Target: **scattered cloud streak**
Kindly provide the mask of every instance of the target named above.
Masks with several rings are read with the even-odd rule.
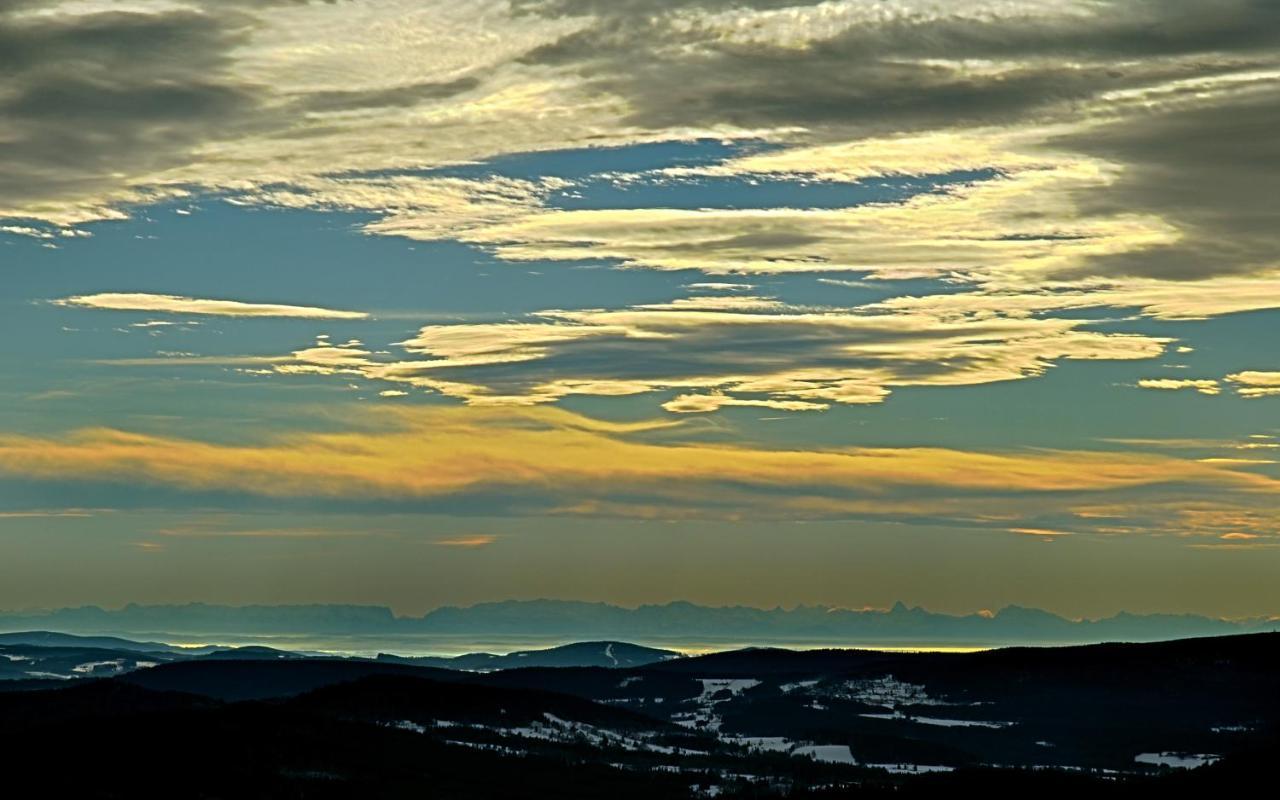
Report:
[[[1221,393],[1221,387],[1218,381],[1213,379],[1141,379],[1138,383],[1139,388],[1162,390],[1174,390],[1189,389],[1205,395],[1214,396]]]
[[[83,509],[37,509],[30,510],[0,511],[0,519],[25,519],[90,518],[101,512]]]
[[[57,305],[72,307],[153,313],[239,317],[279,317],[333,320],[355,320],[368,318],[368,313],[303,306],[245,302],[219,299],[201,299],[170,295],[138,293],[102,293],[98,294],[75,296],[53,301]]]
[[[481,534],[469,534],[459,536],[434,539],[433,544],[439,546],[468,549],[477,549],[486,547],[497,541],[497,537],[493,535]]]
[[[1237,393],[1244,397],[1251,398],[1267,397],[1280,395],[1280,372],[1252,371],[1245,371],[1226,376],[1226,380],[1235,385]]]

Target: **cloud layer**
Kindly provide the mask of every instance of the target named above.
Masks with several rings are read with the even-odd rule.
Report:
[[[939,448],[851,448],[809,451],[670,441],[671,423],[610,423],[554,409],[475,409],[434,407],[403,411],[365,420],[374,427],[367,431],[298,433],[235,445],[101,429],[55,438],[8,436],[0,437],[0,473],[25,478],[154,484],[188,491],[229,492],[275,498],[318,498],[367,504],[484,502],[486,513],[539,512],[604,516],[815,519],[833,518],[910,519],[981,527],[1062,529],[1064,523],[1083,533],[1166,532],[1175,516],[1195,517],[1197,531],[1237,530],[1240,514],[1256,520],[1264,533],[1276,527],[1268,506],[1280,484],[1237,463],[1222,463],[1131,451],[1056,451],[978,452]]]
[[[553,401],[572,394],[621,395],[668,389],[692,390],[666,404],[670,411],[709,411],[725,405],[756,405],[788,410],[821,410],[832,404],[879,404],[895,387],[972,385],[1038,376],[1060,359],[1144,359],[1162,353],[1164,340],[1084,331],[1076,321],[979,317],[945,319],[923,315],[871,314],[853,310],[791,308],[759,297],[701,298],[626,309],[546,312],[534,321],[426,326],[400,346],[427,360],[384,363],[363,360],[356,369],[364,376],[421,385],[477,403],[532,403]]]
[[[438,201],[411,198],[434,187],[395,186],[364,171],[421,168],[513,152],[706,135],[763,137],[784,147],[774,157],[726,166],[733,173],[846,174],[934,174],[964,164],[1005,170],[1001,193],[1038,211],[1018,216],[992,192],[905,216],[945,221],[960,214],[1005,236],[1005,255],[991,242],[954,256],[962,267],[981,253],[1012,266],[1028,258],[1057,275],[1182,279],[1274,269],[1276,219],[1269,198],[1280,71],[1280,16],[1268,0],[1227,0],[1208,9],[1194,0],[1110,0],[1088,3],[782,2],[660,1],[640,3],[543,2],[451,4],[380,0],[324,4],[211,2],[106,4],[27,0],[0,11],[5,90],[0,215],[64,222],[123,214],[119,204],[203,188],[257,199],[313,196],[312,203],[357,204],[390,217],[377,231],[437,236],[451,227]],[[751,259],[722,252],[751,219],[682,219],[667,251],[647,252],[631,222],[670,223],[647,212],[633,219],[554,216],[478,235],[518,258],[555,252],[560,243],[595,236],[587,254],[673,268],[704,250],[711,269],[751,268]],[[856,217],[826,234],[824,221],[783,214],[760,241],[794,242],[783,233],[796,228],[814,239],[795,249],[857,266],[853,244],[870,236]],[[1061,238],[1017,245],[1008,236],[1051,235],[1056,226],[1089,242]],[[914,251],[933,270],[951,260],[925,249]],[[922,138],[943,148],[903,147],[903,139]]]
[[[0,441],[0,466],[17,477],[128,481],[271,496],[434,500],[499,492],[539,508],[577,513],[930,517],[1033,531],[1193,531],[1252,536],[1276,526],[1263,501],[1276,489],[1256,459],[1218,453],[1191,458],[1128,452],[982,453],[939,449],[800,451],[648,443],[638,432],[535,406],[575,396],[615,397],[662,391],[665,410],[679,414],[743,407],[809,412],[883,402],[902,387],[966,386],[1032,378],[1067,360],[1150,360],[1176,341],[1166,324],[1280,307],[1280,212],[1272,197],[1280,172],[1280,9],[1271,0],[1105,0],[1070,2],[880,0],[533,0],[304,2],[27,0],[0,8],[0,232],[58,241],[174,197],[210,196],[243,206],[359,213],[362,234],[465,245],[512,263],[562,270],[584,265],[680,273],[691,295],[662,302],[623,300],[466,322],[413,325],[374,344],[322,340],[243,355],[113,359],[115,365],[208,364],[279,375],[330,375],[374,381],[386,401],[427,389],[475,407],[407,411],[390,433],[308,434],[236,445],[108,430]],[[320,306],[66,288],[63,308],[230,317],[366,320],[368,313]],[[593,168],[585,175],[502,167],[501,156],[571,150],[606,165],[603,147],[695,140],[724,142],[719,156],[668,168]],[[1195,377],[1127,377],[1139,388],[1259,399],[1280,394],[1280,378],[1268,364],[1196,367]],[[756,286],[797,274],[842,291],[877,287],[874,299],[806,306]],[[924,187],[915,193],[806,205],[804,188],[866,189],[905,177]],[[664,195],[714,182],[733,198],[704,206],[664,202]],[[761,184],[791,191],[754,204],[734,194]],[[600,188],[640,187],[644,202],[614,203]]]
[[[797,411],[880,402],[898,387],[978,384],[1035,376],[1065,359],[1145,359],[1161,354],[1169,338],[1099,332],[1089,324],[1123,309],[1164,321],[1280,308],[1280,219],[1271,200],[1280,154],[1272,132],[1280,121],[1280,12],[1267,0],[1227,0],[1209,9],[1194,0],[1110,0],[1072,3],[656,0],[620,3],[563,0],[457,3],[385,0],[327,3],[138,0],[129,4],[27,0],[0,10],[0,218],[12,218],[4,229],[49,238],[75,234],[78,222],[119,217],[155,200],[207,192],[241,205],[362,212],[367,234],[464,243],[512,262],[585,263],[708,274],[856,273],[835,279],[885,285],[887,297],[871,304],[807,309],[760,297],[683,298],[662,305],[552,310],[514,322],[426,326],[402,343],[403,359],[359,346],[321,346],[261,356],[274,372],[356,375],[481,403],[540,403],[580,394],[611,396],[671,390],[668,411],[691,412],[746,405]],[[571,175],[441,171],[509,154],[699,138],[736,142],[719,161],[670,168]],[[560,206],[591,182],[679,189],[706,181],[793,186],[795,204],[696,208],[652,203]],[[68,297],[61,305],[189,314],[361,320],[362,312],[149,294],[108,293]],[[862,185],[907,176],[928,188],[904,198],[805,207],[801,187]],[[1138,386],[1259,397],[1276,394],[1260,373],[1222,370],[1223,378],[1144,378]],[[908,294],[893,289],[901,278],[928,281]],[[690,279],[698,292],[726,281]]]

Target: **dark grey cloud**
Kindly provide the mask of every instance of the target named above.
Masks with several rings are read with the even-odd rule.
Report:
[[[1137,210],[1158,214],[1179,229],[1183,239],[1174,244],[1093,259],[1087,271],[1173,279],[1195,279],[1210,274],[1246,273],[1280,263],[1280,207],[1276,192],[1280,175],[1280,80],[1264,81],[1258,90],[1241,95],[1198,102],[1189,108],[1144,116],[1061,139],[1066,147],[1125,164],[1125,169],[1107,191],[1080,195],[1076,202],[1088,213],[1111,214]]]
[[[322,112],[375,108],[408,107],[427,101],[447,99],[477,88],[482,81],[473,75],[454,80],[445,82],[425,82],[406,86],[365,91],[326,91],[309,93],[300,100],[299,106],[307,111]]]
[[[1111,113],[1105,93],[1280,68],[1280,3],[1273,0],[1104,0],[1069,13],[996,13],[963,3],[941,13],[872,15],[840,32],[799,46],[729,37],[694,12],[812,6],[808,0],[517,0],[516,14],[588,19],[586,26],[527,53],[520,61],[570,73],[589,89],[626,101],[623,124],[654,132],[715,127],[804,129],[813,142],[845,142],[863,137],[967,126],[1021,126],[1040,122],[1073,123],[1081,113]],[[300,142],[336,133],[338,123],[310,117],[337,111],[411,108],[483,89],[487,75],[474,71],[446,80],[405,80],[404,85],[289,95],[233,77],[237,51],[257,30],[252,0],[204,0],[192,7],[145,13],[28,14],[52,0],[17,0],[0,5],[0,215],[21,208],[107,202],[146,175],[191,163],[202,144],[263,133]],[[1280,242],[1269,188],[1280,172],[1273,132],[1280,115],[1276,86],[1247,94],[1216,90],[1123,113],[1053,144],[1120,165],[1115,185],[1076,199],[1086,213],[1158,215],[1181,233],[1177,244],[1091,260],[1086,269],[1102,275],[1128,274],[1186,278],[1254,270],[1273,262]],[[739,237],[708,245],[742,246],[752,241]],[[275,4],[304,5],[307,0],[269,0]]]
[[[864,55],[919,55],[947,53],[949,57],[1015,56],[1067,56],[1119,54],[1145,56],[1274,48],[1276,31],[1280,24],[1280,6],[1270,0],[1220,0],[1211,4],[1199,0],[1097,0],[1087,7],[1093,14],[1072,13],[1054,17],[1049,6],[1043,16],[981,13],[958,4],[953,14],[887,16],[859,27],[861,31],[840,37],[844,41],[857,41]],[[672,16],[680,12],[719,12],[736,9],[760,11],[817,6],[824,0],[514,0],[515,10],[550,17],[596,16],[596,29],[568,37],[566,41],[584,42],[600,31],[618,31],[623,25],[638,29],[669,26]],[[884,1],[879,8],[891,12],[896,4]]]
[[[135,175],[184,163],[195,146],[207,141],[240,133],[261,122],[264,98],[260,89],[228,78],[233,49],[245,41],[253,26],[252,19],[232,9],[215,14],[179,9],[160,13],[18,14],[12,6],[0,12],[0,199],[7,208],[18,208],[44,202],[90,202],[121,186],[121,175]]]
[[[687,21],[677,30],[668,16],[606,10],[597,24],[531,52],[524,60],[578,69],[600,85],[629,98],[635,107],[633,122],[644,125],[844,125],[878,130],[988,122],[1014,118],[1050,104],[1091,98],[1104,91],[1240,68],[1237,58],[1261,55],[1273,59],[1280,39],[1280,4],[1258,0],[1234,0],[1210,6],[1190,0],[1140,0],[1100,4],[1094,16],[1032,17],[981,16],[903,17],[857,24],[836,36],[800,48],[761,42],[728,42]],[[964,70],[937,61],[1012,60],[1019,66],[997,72]],[[706,5],[654,0],[625,6],[656,10]],[[594,7],[586,1],[554,3],[555,8]],[[1196,63],[1171,63],[1170,58],[1202,56]],[[756,4],[712,3],[712,7]]]
[[[688,9],[718,11],[737,8],[745,8],[762,10],[817,5],[825,0],[514,0],[511,7],[518,12],[530,13],[553,17],[565,16],[630,17],[647,17]]]
[[[1271,0],[1112,0],[1089,5],[1090,13],[999,16],[974,12],[872,19],[802,47],[725,40],[684,17],[679,27],[667,13],[695,8],[770,7],[776,4],[647,0],[617,4],[580,0],[530,4],[542,13],[598,14],[596,24],[530,53],[526,60],[579,71],[589,82],[629,100],[632,124],[653,129],[689,126],[804,127],[815,141],[836,141],[941,128],[1076,121],[1086,107],[1096,114],[1112,111],[1106,93],[1140,90],[1174,82],[1240,75],[1280,68],[1280,4]],[[1054,141],[1060,147],[1109,160],[1121,166],[1116,186],[1076,198],[1089,214],[1156,214],[1180,231],[1177,244],[1089,260],[1081,274],[1191,278],[1252,271],[1278,262],[1280,227],[1273,187],[1280,176],[1280,81],[1270,78],[1249,94],[1218,88],[1117,114],[1115,120]],[[1001,69],[973,69],[964,63],[1001,63]]]

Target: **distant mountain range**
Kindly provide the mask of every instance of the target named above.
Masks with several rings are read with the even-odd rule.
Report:
[[[1072,620],[1041,610],[1009,605],[995,613],[956,615],[933,612],[899,603],[887,610],[852,610],[822,606],[764,609],[739,606],[711,607],[682,602],[626,608],[602,603],[550,600],[488,602],[468,607],[442,607],[419,617],[397,616],[387,607],[351,605],[226,606],[197,603],[182,605],[129,605],[113,611],[92,606],[45,611],[0,613],[0,630],[52,630],[84,634],[218,634],[514,636],[566,640],[614,640],[676,642],[681,640],[772,643],[812,642],[836,645],[1064,644],[1112,641],[1150,641],[1280,630],[1280,618],[1226,620],[1194,615],[1121,613],[1101,619]]]

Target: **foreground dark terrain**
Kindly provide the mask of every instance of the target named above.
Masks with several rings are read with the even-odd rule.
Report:
[[[317,658],[260,648],[183,652],[163,645],[40,634],[0,634],[0,741],[11,776],[36,778],[44,795],[91,797],[755,797],[930,796],[966,790],[1123,796],[1156,791],[1176,797],[1245,790],[1272,780],[1280,712],[1280,634],[1263,634],[1155,643],[1008,649],[969,654],[896,654],[866,651],[743,650],[693,658],[619,643],[587,643],[515,656],[446,660]]]

